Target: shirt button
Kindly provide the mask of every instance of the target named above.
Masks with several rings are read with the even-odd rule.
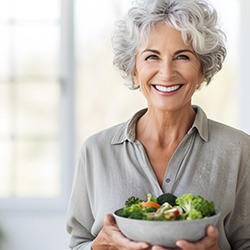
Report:
[[[170,178],[167,178],[166,181],[166,183],[169,183],[171,181]]]

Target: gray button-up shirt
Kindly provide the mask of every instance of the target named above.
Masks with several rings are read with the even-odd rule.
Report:
[[[193,193],[214,201],[217,209],[221,210],[222,214],[218,224],[219,234],[218,244],[221,249],[226,250],[232,249],[237,250],[250,249],[250,137],[245,133],[207,118],[201,108],[194,107],[197,112],[194,123],[175,151],[167,167],[163,183],[159,184],[155,175],[143,146],[136,138],[136,124],[138,120],[147,110],[142,110],[137,113],[128,121],[100,132],[88,138],[82,147],[79,155],[68,213],[67,230],[71,234],[70,245],[72,249],[84,250],[91,249],[92,242],[102,228],[104,216],[108,213],[112,213],[117,209],[123,207],[126,199],[132,195],[145,200],[147,193],[157,196],[163,193],[169,192],[179,196],[185,193]]]

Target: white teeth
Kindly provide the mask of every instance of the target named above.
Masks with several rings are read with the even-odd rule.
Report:
[[[180,88],[181,85],[177,85],[168,87],[160,85],[155,85],[155,88],[160,91],[163,92],[172,92]]]

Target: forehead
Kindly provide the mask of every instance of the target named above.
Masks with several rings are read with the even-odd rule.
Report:
[[[188,44],[184,42],[181,31],[178,30],[165,23],[158,23],[153,26],[152,25],[150,29],[147,33],[147,36],[145,40],[141,44],[141,49],[143,49],[148,48],[153,46],[156,50],[157,47],[164,49],[177,49],[175,48],[182,49],[188,49],[186,48],[193,50],[191,45],[189,42]]]

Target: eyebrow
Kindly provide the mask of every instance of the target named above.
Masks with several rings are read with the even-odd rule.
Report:
[[[160,55],[160,52],[158,50],[150,49],[146,49],[142,51],[141,54],[145,53],[146,52],[150,52]]]
[[[190,53],[195,55],[194,51],[193,51],[189,49],[185,49],[183,50],[179,50],[174,53],[175,55],[183,53]]]
[[[178,50],[173,54],[176,55],[183,53],[192,53],[194,56],[195,54],[192,50],[188,49],[184,49],[182,50]],[[141,54],[145,53],[146,52],[150,52],[160,55],[160,52],[158,50],[150,49],[146,49],[142,51]]]

